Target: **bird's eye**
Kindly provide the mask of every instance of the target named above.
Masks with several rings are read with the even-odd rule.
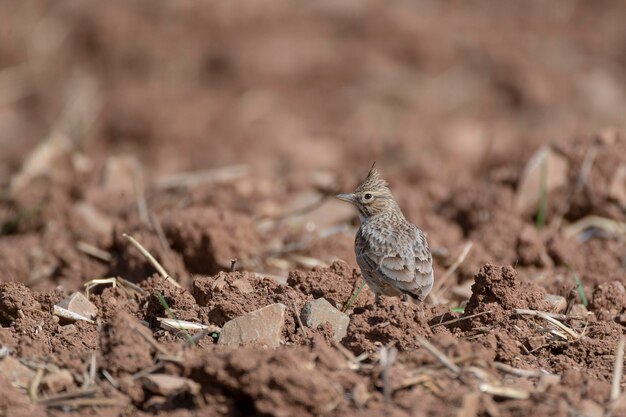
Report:
[[[373,195],[371,193],[367,193],[364,195],[364,199],[367,200],[368,200],[372,199]]]

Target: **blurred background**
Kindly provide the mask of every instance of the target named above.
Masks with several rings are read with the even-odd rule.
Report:
[[[496,164],[514,154],[524,159],[539,142],[593,132],[608,126],[622,126],[626,118],[626,10],[622,1],[416,1],[355,0],[303,2],[272,0],[261,2],[232,1],[198,2],[141,0],[102,2],[32,0],[0,3],[0,182],[5,184],[26,153],[55,129],[67,130],[89,155],[129,153],[137,156],[153,174],[245,163],[268,175],[285,175],[319,168],[364,173],[374,159],[387,170],[402,171],[418,180],[479,172],[485,162]]]
[[[175,275],[205,274],[228,268],[233,257],[239,258],[239,267],[284,276],[295,268],[308,268],[340,258],[354,266],[353,237],[356,218],[353,208],[327,197],[339,191],[348,192],[376,161],[409,219],[427,231],[440,269],[450,266],[470,241],[475,243],[456,280],[467,283],[485,262],[526,266],[525,277],[540,280],[556,276],[555,292],[573,264],[591,283],[622,276],[626,261],[623,244],[598,240],[587,246],[559,248],[553,235],[541,232],[544,221],[554,230],[592,214],[623,222],[626,209],[626,142],[617,133],[626,123],[626,8],[623,1],[446,1],[322,0],[311,2],[272,0],[253,2],[236,0],[204,2],[143,0],[107,1],[0,1],[0,236],[0,259],[6,266],[3,279],[18,279],[36,285],[80,287],[86,279],[119,275],[138,282],[153,272],[139,256],[131,258],[121,232],[133,232]],[[524,170],[532,155],[545,143],[552,143],[551,169],[545,181],[550,197],[538,223],[539,170]]]

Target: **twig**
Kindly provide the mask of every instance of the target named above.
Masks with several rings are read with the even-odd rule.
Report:
[[[180,284],[176,280],[170,276],[167,272],[155,258],[132,236],[125,233],[122,236],[129,240],[134,247],[145,257],[148,259],[148,260],[159,273],[163,278],[175,286],[181,288]]]
[[[473,241],[469,241],[464,247],[461,253],[454,263],[449,267],[441,278],[437,280],[431,294],[438,292],[441,287],[460,266],[463,263],[470,251],[473,246]]]
[[[421,336],[417,335],[416,339],[421,346],[423,347],[446,367],[456,374],[460,374],[460,369],[457,365],[453,364],[447,356],[428,341]]]
[[[152,213],[150,216],[151,223],[159,239],[162,248],[164,252],[168,254],[171,249],[168,242],[160,222],[156,216]]]
[[[533,370],[529,370],[516,368],[501,362],[494,362],[494,366],[499,370],[506,373],[517,376],[527,378],[537,378],[547,374],[547,373],[541,371]]]
[[[76,245],[77,249],[91,256],[104,262],[108,263],[112,260],[112,256],[109,252],[105,251],[83,241],[78,241]]]
[[[297,321],[300,328],[304,337],[308,339],[308,335],[306,329],[303,324],[301,319],[295,300],[292,305],[293,305],[294,312],[296,316]]]
[[[431,329],[440,326],[444,326],[462,321],[481,316],[492,313],[491,309],[486,311],[482,312],[463,317],[461,317],[444,322],[438,323],[435,324],[430,326]]]
[[[623,373],[624,361],[624,353],[626,340],[626,336],[622,336],[619,341],[616,350],[614,366],[612,379],[612,383],[610,397],[610,401],[613,402],[617,400],[620,396],[620,389],[621,381]]]

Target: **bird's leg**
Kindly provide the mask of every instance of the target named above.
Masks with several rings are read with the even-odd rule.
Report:
[[[376,306],[380,306],[381,302],[380,304],[381,299],[379,294],[377,293],[375,293],[374,298],[375,296],[374,303]]]

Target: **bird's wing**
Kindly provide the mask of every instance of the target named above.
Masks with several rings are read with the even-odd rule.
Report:
[[[425,238],[422,232],[416,229],[415,239],[411,245],[407,245],[406,250],[395,253],[387,253],[383,255],[369,254],[368,256],[372,262],[378,264],[378,272],[391,282],[401,291],[421,301],[431,290],[433,283],[433,278],[432,257]]]
[[[423,286],[432,285],[433,276],[432,257],[425,235],[418,229],[416,229],[416,236],[413,245],[413,249],[415,265],[415,276],[417,283]]]

